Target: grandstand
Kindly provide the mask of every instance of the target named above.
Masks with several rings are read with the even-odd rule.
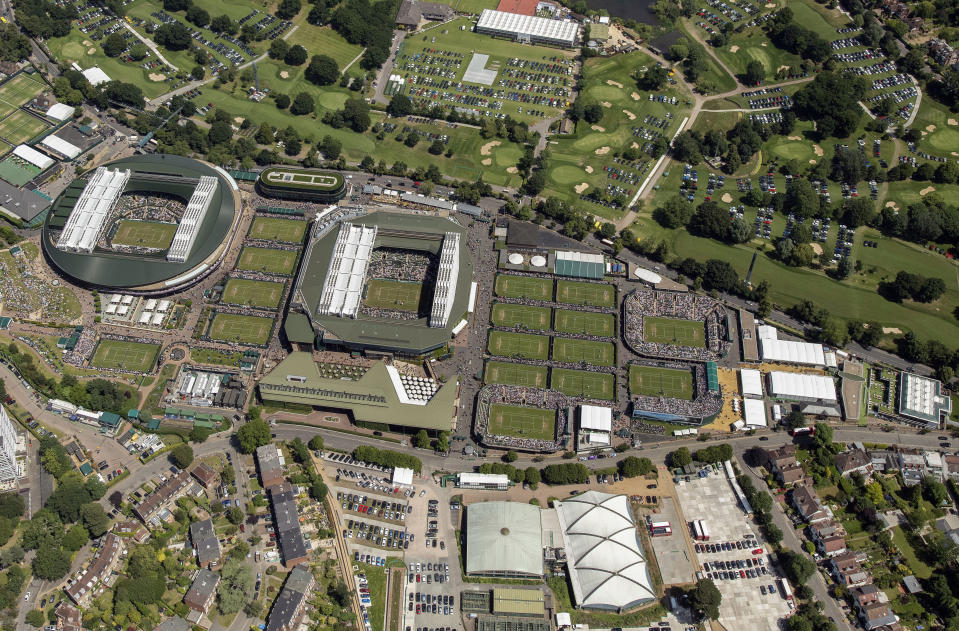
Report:
[[[111,170],[105,167],[98,167],[82,192],[56,244],[56,248],[60,250],[89,253],[93,251],[100,236],[107,223],[107,219],[131,176],[131,170]]]
[[[702,424],[711,422],[721,411],[723,400],[720,390],[711,386],[707,368],[712,364],[643,360],[631,362],[629,366],[630,413],[633,418],[687,424]]]
[[[357,226],[347,222],[342,224],[335,244],[317,312],[322,315],[332,315],[355,318],[359,309],[363,287],[377,231],[376,226]]]
[[[207,212],[211,205],[213,194],[216,190],[217,184],[216,178],[209,176],[202,176],[187,205],[168,252],[167,259],[174,262],[184,262],[191,252]]]
[[[440,266],[435,286],[435,290],[429,326],[435,328],[442,328],[447,326],[455,297],[459,267],[460,247],[460,241],[459,234],[454,232],[446,232],[440,256]]]
[[[480,442],[488,447],[511,449],[519,451],[549,453],[564,449],[568,438],[568,418],[572,405],[566,395],[554,390],[499,384],[484,386],[477,395],[474,430],[480,437]]]
[[[677,292],[641,287],[629,294],[623,304],[624,341],[635,353],[648,357],[702,361],[717,361],[728,352],[728,317],[722,305],[709,297],[691,292]]]

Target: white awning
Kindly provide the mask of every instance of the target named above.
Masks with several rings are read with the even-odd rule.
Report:
[[[740,374],[742,385],[742,392],[744,396],[756,396],[760,397],[763,395],[761,374],[758,370],[750,369],[742,369]]]
[[[586,430],[596,430],[606,432],[612,432],[612,409],[604,407],[589,405],[582,405],[580,408],[580,428]]]
[[[398,467],[393,469],[392,478],[392,483],[397,485],[410,486],[412,485],[414,471],[411,469]]]
[[[761,399],[744,399],[743,403],[746,426],[751,427],[767,427],[767,420],[765,404]]]

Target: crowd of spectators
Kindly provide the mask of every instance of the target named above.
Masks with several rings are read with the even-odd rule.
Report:
[[[36,259],[26,255],[21,247],[16,253],[11,250],[12,263],[7,257],[0,257],[0,301],[3,305],[5,314],[19,318],[48,321],[69,322],[76,316],[68,313],[68,302],[65,295],[71,291],[64,286],[52,287],[37,273],[33,264]]]
[[[377,279],[424,283],[429,283],[435,280],[439,260],[437,256],[429,252],[383,247],[377,247],[372,252],[370,258],[367,277],[373,279]]]
[[[567,411],[570,405],[569,399],[563,394],[557,391],[508,385],[497,384],[486,386],[479,391],[477,399],[475,432],[481,437],[482,443],[488,446],[527,451],[554,452],[563,448],[565,441],[560,439],[567,432]],[[495,404],[513,405],[541,409],[556,409],[556,432],[553,439],[549,440],[503,435],[494,435],[489,432],[489,419],[490,407]]]
[[[715,361],[724,355],[728,349],[727,316],[722,305],[709,297],[691,292],[677,292],[639,288],[626,297],[623,308],[625,342],[638,354],[651,357],[660,357],[704,361]],[[705,329],[705,347],[653,342],[645,339],[645,317],[658,317],[703,322]]]

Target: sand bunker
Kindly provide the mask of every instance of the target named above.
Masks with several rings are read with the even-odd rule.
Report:
[[[883,327],[882,330],[884,334],[902,334],[902,330],[900,328],[894,327]]]
[[[957,152],[953,151],[952,153],[951,151],[951,155],[955,156],[959,156],[959,152]]]
[[[799,136],[795,135],[791,135],[787,137],[788,140],[793,141],[799,141],[803,139]]]
[[[165,74],[155,73],[150,73],[149,76],[150,81],[158,82],[166,79],[166,75]]]
[[[86,39],[82,42],[83,47],[84,46],[92,46],[93,44],[90,40]]]
[[[603,147],[596,149],[594,153],[597,155],[603,155],[607,154],[610,150],[610,146],[603,146]]]
[[[725,203],[730,203],[734,200],[731,194],[727,192],[722,195],[721,201]]]
[[[932,124],[931,124],[926,127],[926,131],[930,132],[930,133],[935,131],[936,129],[936,125]]]
[[[782,65],[777,68],[777,73],[778,73],[784,70],[788,70],[790,66],[786,65]]]
[[[511,166],[506,169],[506,173],[514,174],[518,173],[518,168],[515,166]]]
[[[584,170],[585,170],[586,173],[591,174],[592,174],[594,170],[592,166],[586,166]]]
[[[604,132],[606,131],[604,127],[597,125],[592,125],[591,128],[594,131],[600,132]]]
[[[958,120],[954,118],[950,118],[946,121],[948,125],[953,126],[959,125],[959,121],[956,121]]]
[[[765,41],[761,43],[762,48],[767,46],[767,41],[766,43]]]
[[[813,148],[815,155],[821,157],[824,155],[824,151],[818,144],[814,144]]]
[[[482,146],[480,151],[482,156],[487,156],[491,155],[491,149],[502,144],[501,141],[495,140],[497,141],[491,141],[486,144]]]
[[[631,97],[633,100],[637,100],[637,101],[641,99],[641,95],[639,93],[635,92],[634,91],[631,95]]]
[[[739,48],[739,46],[738,45],[734,45],[730,47],[729,51],[730,53],[734,53],[738,52]]]
[[[238,116],[233,119],[235,124],[240,125],[243,123],[244,119],[245,118],[241,117]]]
[[[608,80],[606,81],[607,85],[609,85],[614,86],[619,88],[623,88],[623,84],[619,82],[612,80]]]
[[[603,107],[609,108],[611,107],[611,103],[607,101],[604,101],[600,103]]]
[[[817,164],[817,160],[814,159],[810,159],[809,162],[809,164],[813,165]]]
[[[574,187],[575,192],[578,194],[582,194],[589,186],[589,184],[585,182],[582,183]]]
[[[919,191],[919,196],[924,196],[936,190],[934,186],[929,186]]]
[[[492,163],[492,159],[490,158],[486,158],[481,161],[482,166],[483,165],[486,166],[490,166]]]
[[[822,246],[818,243],[811,243],[811,246],[814,252],[817,256],[821,256],[823,254],[823,250]]]
[[[640,146],[637,142],[633,141],[631,147],[631,148],[635,149],[639,149],[640,147]]]
[[[96,53],[96,48],[92,47],[88,49],[87,52],[88,55],[92,55]]]
[[[894,201],[890,201],[886,202],[885,207],[890,208],[898,212],[899,208],[896,202]]]
[[[280,78],[285,79],[289,78],[289,72],[285,70],[284,70],[280,72]]]
[[[764,4],[765,8],[775,8],[777,5],[775,3],[769,2],[771,3]]]
[[[636,119],[636,115],[628,110],[624,109],[622,110],[631,121]]]

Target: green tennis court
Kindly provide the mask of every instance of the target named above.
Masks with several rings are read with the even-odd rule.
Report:
[[[563,280],[557,280],[556,301],[564,304],[581,305],[588,305],[598,307],[616,307],[616,294],[614,286],[603,283],[593,283]]]
[[[156,357],[160,348],[160,344],[150,344],[120,340],[102,339],[98,344],[90,363],[94,367],[119,370],[126,370],[136,372],[150,372],[153,368]]]
[[[553,345],[553,359],[557,361],[574,363],[583,362],[599,366],[613,366],[615,358],[615,350],[613,344],[606,342],[602,342],[587,340],[560,338],[554,338]]]
[[[491,354],[498,356],[545,360],[548,358],[550,338],[548,336],[498,331],[494,331],[489,335],[488,349]]]
[[[550,308],[506,303],[498,303],[493,305],[491,319],[494,325],[505,327],[522,327],[534,330],[549,330],[550,326],[551,312]]]
[[[496,276],[495,287],[495,292],[498,296],[548,301],[552,300],[553,290],[553,279],[508,275],[501,275]]]
[[[582,334],[605,337],[612,337],[615,332],[615,317],[611,314],[604,314],[591,312],[567,310],[556,310],[555,330],[559,332]]]
[[[688,400],[693,399],[693,375],[691,370],[676,369],[653,366],[629,365],[629,386],[631,393],[648,396],[658,396]]]
[[[307,227],[306,221],[259,216],[254,218],[249,234],[250,238],[295,243],[301,243]]]
[[[534,366],[494,361],[488,361],[485,366],[484,381],[488,384],[501,384],[541,388],[546,386],[548,369],[546,366]]]
[[[293,251],[248,246],[243,248],[235,269],[257,271],[270,274],[290,275],[295,267],[297,252]]]
[[[209,337],[214,340],[229,341],[261,345],[266,343],[270,337],[274,320],[269,318],[222,313],[217,313],[214,317],[210,330]]]
[[[553,368],[551,372],[550,388],[571,396],[609,400],[615,400],[615,376],[611,374],[584,371]]]
[[[278,308],[283,295],[284,283],[244,279],[240,278],[230,278],[225,286],[221,300],[224,303],[274,309]]]
[[[556,426],[556,411],[543,409],[499,404],[491,404],[490,409],[488,431],[490,435],[501,435],[544,440],[551,440],[555,438]]]
[[[701,321],[656,317],[644,317],[644,339],[649,342],[691,347],[705,347],[705,324]]]

